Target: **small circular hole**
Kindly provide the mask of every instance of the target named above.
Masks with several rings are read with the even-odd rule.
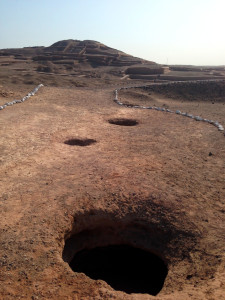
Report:
[[[90,145],[97,142],[95,141],[97,140],[91,139],[81,139],[75,138],[77,139],[70,139],[65,141],[64,144],[66,144],[72,146],[86,146]]]
[[[110,119],[107,121],[111,124],[123,126],[134,126],[138,124],[138,121],[134,119],[117,118],[116,118],[114,119]]]

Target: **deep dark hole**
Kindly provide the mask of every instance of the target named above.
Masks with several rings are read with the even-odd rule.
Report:
[[[138,124],[138,121],[137,121],[133,119],[125,119],[122,118],[118,119],[111,119],[107,121],[111,124],[123,126],[134,126]]]
[[[99,247],[91,249],[82,250],[76,254],[70,263],[72,270],[76,272],[80,272],[84,273],[91,278],[96,280],[100,279],[106,281],[112,288],[129,293],[147,293],[153,295],[157,295],[162,288],[168,271],[164,262],[157,256],[149,252],[126,245],[114,245],[112,246]]]
[[[66,141],[63,143],[71,146],[87,146],[91,144],[96,143],[96,140],[92,139],[70,139]]]

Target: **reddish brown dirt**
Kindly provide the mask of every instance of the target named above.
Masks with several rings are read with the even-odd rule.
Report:
[[[9,107],[0,112],[1,140],[0,146],[1,160],[0,189],[1,193],[0,204],[1,211],[0,228],[1,237],[0,256],[0,299],[6,299],[175,299],[224,299],[225,288],[224,284],[225,270],[224,242],[225,200],[225,136],[213,126],[176,115],[168,114],[156,111],[133,109],[118,106],[113,101],[113,88],[70,88],[44,87],[33,97],[24,103]],[[129,228],[138,227],[143,234],[137,241],[140,247],[145,247],[161,256],[168,266],[169,271],[163,289],[156,297],[145,294],[128,294],[114,290],[102,280],[92,280],[83,274],[74,273],[62,257],[65,241],[72,233],[111,227],[120,233],[127,228],[124,238],[133,244],[132,233]],[[223,103],[180,102],[158,95],[152,100],[162,102],[171,108],[178,107],[184,112],[186,108],[194,114],[198,109],[204,117],[217,118],[225,126],[224,109]],[[108,119],[125,118],[138,120],[138,125],[129,127],[109,124]],[[98,142],[84,147],[66,145],[65,140],[74,139],[92,139]],[[125,101],[137,102],[137,97],[131,93],[129,97],[124,94],[119,95]],[[14,92],[19,86],[3,86]]]

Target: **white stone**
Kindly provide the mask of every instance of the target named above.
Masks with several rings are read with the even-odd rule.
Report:
[[[196,116],[193,118],[197,121],[202,121],[204,119],[198,116]]]

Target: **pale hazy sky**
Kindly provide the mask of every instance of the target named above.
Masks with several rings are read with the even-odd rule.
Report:
[[[225,65],[225,0],[97,0],[0,0],[0,48],[12,48],[28,46],[48,46],[57,41],[65,39],[95,40],[132,55],[154,61],[158,63],[206,65]]]

